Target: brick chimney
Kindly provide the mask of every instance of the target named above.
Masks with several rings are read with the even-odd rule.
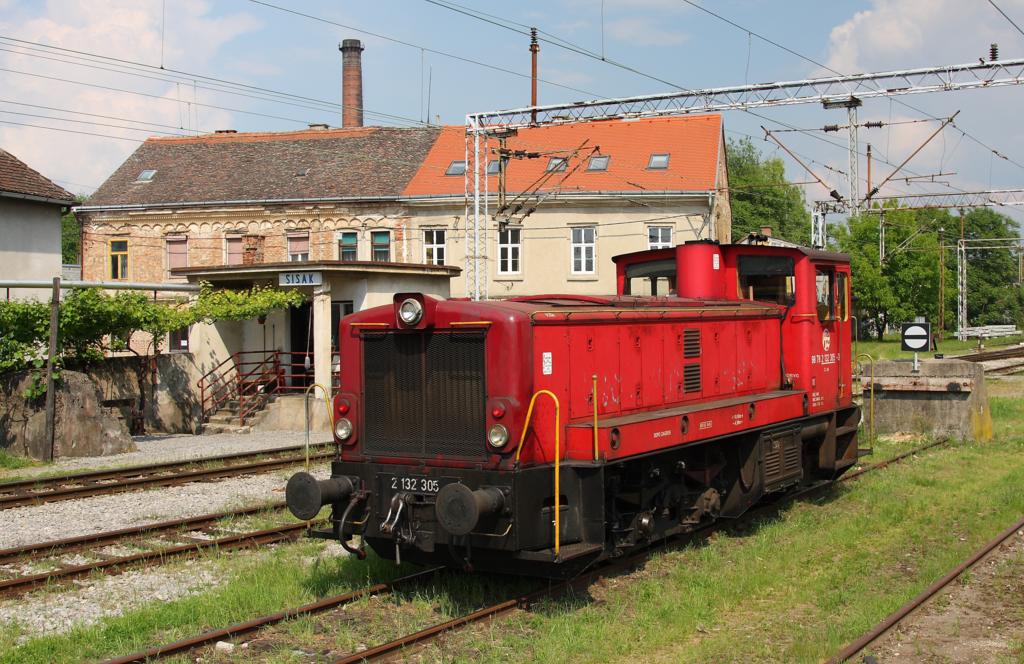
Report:
[[[363,127],[363,102],[361,56],[363,48],[359,39],[345,39],[339,46],[343,61],[342,90],[342,127]]]

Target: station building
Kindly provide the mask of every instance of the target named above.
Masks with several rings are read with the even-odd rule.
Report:
[[[371,127],[331,128],[315,125],[301,131],[246,133],[224,131],[193,137],[163,137],[146,140],[77,211],[82,227],[82,276],[83,280],[183,283],[205,281],[219,287],[297,288],[309,294],[308,304],[258,321],[197,326],[172,336],[168,347],[194,353],[198,371],[207,371],[242,353],[277,353],[299,388],[313,381],[330,386],[340,316],[391,301],[394,292],[418,291],[442,297],[460,297],[472,292],[462,269],[481,252],[469,247],[472,211],[467,194],[466,134],[462,126],[407,128]],[[730,242],[727,173],[721,116],[694,116],[525,128],[499,145],[496,139],[486,141],[487,163],[480,166],[485,209],[486,296],[496,298],[539,292],[614,293],[613,255],[703,238]],[[500,174],[498,148],[512,155]]]

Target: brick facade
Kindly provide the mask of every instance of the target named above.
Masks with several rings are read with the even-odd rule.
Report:
[[[128,241],[128,281],[160,283],[185,281],[180,277],[171,277],[167,246],[167,237],[187,238],[187,266],[192,267],[227,265],[227,237],[241,237],[243,249],[242,262],[246,264],[289,261],[288,234],[307,232],[309,237],[309,261],[339,260],[338,235],[340,231],[357,231],[359,235],[359,259],[369,260],[371,231],[388,230],[391,234],[391,260],[418,262],[407,249],[405,232],[410,223],[408,211],[399,205],[382,204],[334,208],[312,212],[306,205],[296,209],[260,207],[224,210],[191,210],[139,212],[104,211],[82,213],[83,233],[82,268],[84,280],[93,281],[110,280],[111,241]]]

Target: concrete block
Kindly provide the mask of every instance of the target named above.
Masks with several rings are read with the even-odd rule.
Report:
[[[992,438],[992,425],[984,379],[984,370],[979,364],[953,359],[926,359],[920,361],[920,370],[914,373],[912,360],[876,361],[873,378],[866,375],[864,383],[865,409],[870,397],[869,385],[874,385],[874,408],[875,428],[877,433],[910,432],[949,436],[957,439],[984,442]]]

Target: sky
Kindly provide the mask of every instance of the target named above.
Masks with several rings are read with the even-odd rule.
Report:
[[[148,135],[186,135],[217,130],[276,131],[302,128],[312,122],[340,125],[341,39],[362,39],[366,124],[414,126],[426,121],[463,125],[467,113],[529,105],[528,25],[541,30],[539,99],[541,104],[830,75],[976,62],[997,42],[1001,58],[1024,57],[1024,35],[987,0],[714,0],[530,0],[512,3],[459,0],[305,1],[267,0],[0,0],[0,146],[74,193],[88,194],[101,184]],[[889,195],[1024,187],[1024,129],[1018,119],[1024,88],[1011,87],[864,101],[859,120],[886,122],[884,128],[860,130],[861,142],[873,145],[875,183],[913,152],[939,125],[933,119],[959,114],[882,192]],[[750,138],[765,154],[783,156],[791,182],[814,180],[801,166],[765,139],[762,127],[811,129],[777,135],[832,187],[845,194],[848,163],[845,132],[822,132],[826,124],[846,124],[846,112],[805,105],[724,114],[728,139]],[[1018,25],[1024,26],[1024,0],[993,0]],[[817,184],[805,184],[807,200],[826,199],[828,190]],[[442,6],[461,6],[490,14],[489,23]],[[622,67],[573,51],[602,54]],[[1021,221],[1024,214],[1002,208]]]

